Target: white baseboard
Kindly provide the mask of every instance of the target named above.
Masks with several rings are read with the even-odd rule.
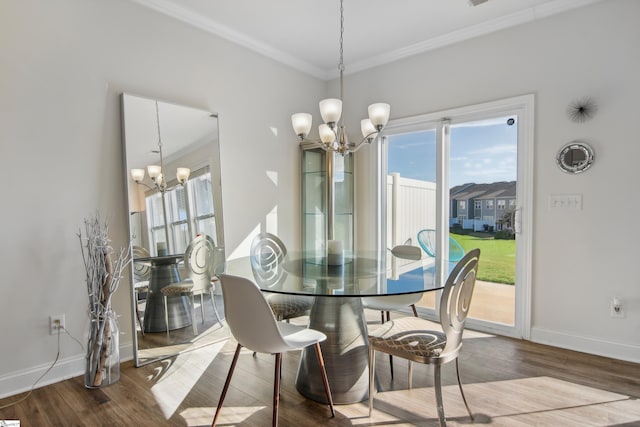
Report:
[[[53,361],[34,367],[11,373],[0,377],[0,399],[28,391],[32,388],[34,384],[50,367]],[[58,360],[48,373],[34,386],[38,388],[55,383],[84,374],[85,368],[85,354],[80,354]],[[133,359],[133,347],[131,343],[120,346],[120,352],[121,362]]]
[[[534,342],[572,350],[597,355],[636,363],[640,363],[640,346],[602,340],[589,337],[585,337],[570,335],[559,332],[536,328],[531,328],[531,341]]]

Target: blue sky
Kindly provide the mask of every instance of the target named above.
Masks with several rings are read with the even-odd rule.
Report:
[[[517,177],[517,125],[507,125],[507,117],[471,123],[451,127],[451,149],[450,154],[451,166],[450,187],[470,182],[485,183],[500,181],[515,181]],[[389,150],[388,173],[399,172],[401,176],[420,180],[435,181],[435,131],[426,131],[389,137]]]

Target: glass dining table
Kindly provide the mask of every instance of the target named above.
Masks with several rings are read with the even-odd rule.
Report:
[[[442,288],[436,285],[435,265],[432,258],[427,257],[417,260],[400,259],[388,251],[383,254],[364,252],[345,256],[343,265],[328,265],[325,257],[291,252],[273,269],[272,274],[278,280],[264,280],[264,275],[253,271],[249,257],[227,260],[226,273],[248,278],[256,282],[264,292],[288,295],[293,297],[308,296],[313,302],[309,316],[309,327],[324,332],[328,338],[321,345],[334,403],[346,404],[364,401],[368,396],[368,351],[367,324],[364,313],[362,298],[431,292]],[[315,401],[327,403],[322,380],[313,348],[302,351],[296,379],[296,387],[301,394]]]

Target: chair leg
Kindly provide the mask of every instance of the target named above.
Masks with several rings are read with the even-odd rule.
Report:
[[[192,324],[194,336],[196,336],[198,333],[197,325],[197,321],[195,313],[195,301],[194,299],[195,297],[193,293],[191,293],[190,298],[191,304],[191,308]]]
[[[473,421],[474,419],[473,415],[470,409],[465,396],[462,386],[460,378],[459,369],[458,358],[456,358],[456,371],[459,388],[466,408],[471,420]]]
[[[413,365],[412,361],[409,360],[408,363],[408,388],[411,389],[412,389],[412,375]]]
[[[278,423],[278,413],[279,409],[280,389],[281,371],[282,357],[282,353],[277,353],[275,356],[275,365],[274,382],[273,403],[273,407],[272,426],[277,427]]]
[[[214,289],[212,286],[210,289],[211,301],[213,308],[214,314],[219,324],[222,326],[222,322],[217,311],[216,305],[215,302],[215,296]]]
[[[374,379],[375,381],[375,350],[370,345],[369,350],[369,418],[372,415],[373,403]]]
[[[202,320],[202,324],[206,323],[205,322],[205,318],[204,301],[204,297],[202,292],[200,295],[200,298],[201,312]]]
[[[142,321],[139,310],[138,303],[138,296],[139,294],[137,290],[134,290],[134,299],[136,316],[139,327],[140,325],[140,330],[143,337],[144,335],[144,330]]]
[[[165,321],[167,337],[169,337],[169,325],[168,308],[168,304],[167,299],[169,298],[165,295],[163,295],[164,307]]]
[[[391,378],[393,381],[394,377],[393,360],[393,357],[390,353],[389,355],[389,359],[390,369]],[[390,321],[390,311],[386,311],[386,321]]]
[[[444,410],[442,394],[441,383],[441,365],[434,365],[434,385],[436,397],[436,401],[439,420],[440,427],[446,427],[446,420]]]
[[[319,364],[322,376],[325,391],[329,404],[332,417],[335,417],[334,406],[331,393],[325,366],[324,360],[321,349],[320,344],[316,342],[315,349]]]
[[[410,306],[412,309],[413,313],[415,317],[419,317],[418,314],[415,304],[411,304]]]
[[[242,345],[238,344],[225,382],[219,401],[217,407],[211,427],[216,427],[217,420],[229,387],[232,375],[234,371],[242,346]]]

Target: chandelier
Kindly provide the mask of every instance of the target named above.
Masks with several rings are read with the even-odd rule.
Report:
[[[343,75],[344,71],[343,48],[344,20],[343,0],[340,0],[340,42],[339,61],[340,99],[331,98],[320,101],[319,106],[321,115],[324,123],[319,125],[320,141],[306,139],[312,127],[312,115],[308,113],[298,113],[291,115],[293,128],[300,141],[317,145],[327,151],[337,152],[343,155],[348,152],[353,152],[360,148],[364,142],[370,143],[378,138],[380,132],[388,122],[390,110],[390,105],[385,103],[373,103],[368,108],[369,118],[361,120],[361,131],[364,138],[358,143],[349,143],[342,113],[342,101],[344,93]]]
[[[145,169],[131,169],[131,175],[133,180],[138,184],[144,185],[148,188],[153,190],[154,188],[163,193],[171,190],[177,186],[169,187],[168,188],[164,171],[161,132],[160,127],[158,101],[156,99],[155,104],[156,120],[158,139],[158,150],[153,152],[159,154],[160,165],[148,165],[147,170],[148,174],[152,181],[153,187],[143,182],[145,175]],[[179,185],[184,186],[190,175],[190,168],[178,167],[176,170],[176,178]]]

